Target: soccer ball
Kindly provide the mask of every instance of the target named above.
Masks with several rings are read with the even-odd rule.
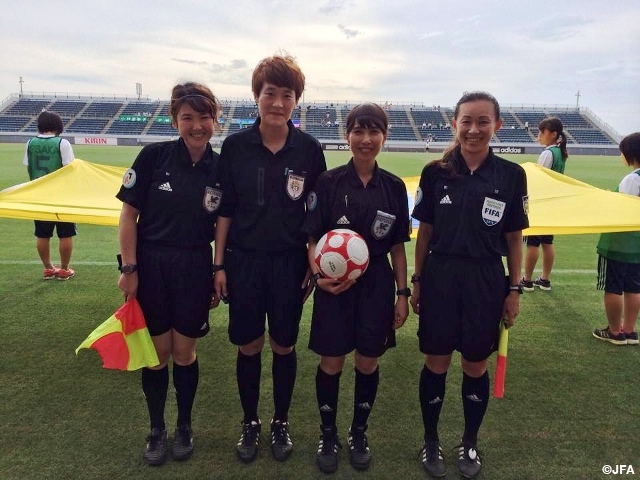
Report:
[[[363,274],[367,268],[369,263],[369,253],[367,245],[364,239],[357,233],[348,229],[336,229],[328,231],[318,242],[315,251],[315,261],[324,276],[339,281],[343,281],[357,278]]]

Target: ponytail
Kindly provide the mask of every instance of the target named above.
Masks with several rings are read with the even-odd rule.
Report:
[[[561,131],[558,136],[557,146],[559,147],[561,151],[562,159],[566,161],[569,156],[567,150],[567,139],[566,135],[564,131]]]

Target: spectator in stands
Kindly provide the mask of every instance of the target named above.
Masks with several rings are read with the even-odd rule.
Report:
[[[636,345],[640,343],[635,327],[640,308],[640,232],[602,233],[597,246],[598,258],[598,277],[597,288],[604,291],[604,305],[608,323],[606,328],[593,330],[593,337],[616,345]],[[622,139],[619,145],[623,161],[630,167],[634,169],[632,173],[624,177],[617,188],[618,192],[640,197],[640,131],[629,135]]]
[[[252,462],[257,456],[261,425],[258,409],[262,363],[261,356],[265,340],[265,317],[268,322],[272,361],[274,411],[270,424],[271,454],[277,461],[285,461],[294,447],[289,432],[289,411],[296,377],[297,361],[295,346],[298,336],[303,304],[312,289],[306,251],[307,236],[301,230],[306,214],[306,199],[319,175],[327,169],[321,145],[314,137],[293,125],[290,117],[304,90],[305,77],[295,59],[288,55],[277,55],[261,60],[252,74],[252,89],[260,114],[252,127],[227,137],[222,145],[220,169],[224,194],[217,226],[214,266],[216,296],[229,301],[229,338],[238,348],[236,367],[239,395],[243,412],[242,433],[236,447],[238,457],[245,463]]]
[[[424,442],[420,457],[423,466],[429,475],[437,477],[445,476],[446,468],[438,433],[438,421],[445,396],[446,378],[454,350],[460,351],[462,371],[462,398],[465,426],[458,452],[458,468],[464,478],[473,478],[480,472],[481,464],[477,449],[477,436],[489,402],[488,358],[497,348],[500,321],[512,327],[519,312],[520,279],[522,256],[522,230],[528,227],[526,205],[527,191],[526,176],[523,167],[494,155],[489,145],[493,135],[502,125],[499,104],[493,96],[485,92],[466,92],[456,105],[452,126],[455,133],[455,143],[444,152],[443,158],[427,164],[422,171],[412,216],[420,221],[415,250],[415,270],[411,278],[414,288],[410,304],[419,317],[418,333],[420,350],[426,355],[419,382],[419,396],[424,427]],[[506,280],[502,256],[506,256],[508,275]]]
[[[427,125],[426,121],[423,121],[421,128],[423,130],[427,128]]]
[[[212,249],[217,211],[222,197],[217,177],[218,156],[209,143],[217,125],[216,121],[220,108],[218,101],[209,88],[201,84],[190,82],[173,87],[169,109],[173,122],[179,133],[179,140],[149,144],[141,150],[131,168],[126,171],[117,196],[123,203],[119,226],[121,273],[118,284],[126,300],[138,298],[160,362],[159,366],[142,370],[142,387],[150,418],[150,432],[142,458],[150,465],[161,465],[167,460],[167,433],[164,414],[169,382],[169,357],[173,359],[173,378],[178,414],[171,456],[176,460],[187,460],[193,452],[191,415],[199,378],[199,363],[196,353],[196,340],[209,332],[209,308],[217,305],[213,293]]]
[[[544,235],[540,236],[528,236],[526,242],[527,246],[526,250],[524,276],[520,282],[524,291],[533,291],[536,286],[542,290],[547,291],[551,290],[550,276],[555,258],[555,254],[552,235]],[[539,124],[538,142],[546,147],[538,158],[538,164],[559,173],[564,173],[565,165],[568,155],[566,146],[567,138],[563,130],[563,125],[560,119],[553,117],[543,119]],[[542,245],[542,273],[537,279],[532,280],[533,272],[539,257],[539,249]]]
[[[529,123],[530,122],[526,121],[524,123],[524,128],[526,132],[529,132]]]
[[[27,142],[23,163],[27,167],[30,180],[34,180],[59,169],[71,163],[74,159],[74,155],[70,142],[60,137],[63,130],[63,122],[58,114],[43,109],[37,120],[38,135]],[[52,279],[67,280],[75,275],[74,271],[69,265],[73,248],[73,238],[77,233],[76,224],[67,222],[44,221],[34,220],[37,251],[44,267],[43,279],[47,280]],[[53,264],[51,260],[50,249],[50,240],[53,234],[55,228],[59,241],[60,268]]]

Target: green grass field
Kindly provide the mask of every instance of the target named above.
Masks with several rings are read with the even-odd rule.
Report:
[[[184,465],[170,461],[161,468],[148,468],[140,459],[149,423],[137,373],[103,370],[97,353],[86,350],[75,356],[74,348],[121,304],[115,258],[118,248],[116,228],[80,224],[72,261],[77,276],[68,282],[42,282],[31,221],[0,219],[0,294],[0,352],[0,480],[11,479],[302,479],[325,478],[314,465],[319,428],[314,382],[317,357],[307,349],[311,304],[306,304],[298,349],[299,362],[298,377],[290,416],[295,453],[284,465],[272,461],[264,435],[258,460],[245,466],[235,458],[235,444],[240,432],[241,411],[235,382],[235,350],[226,335],[227,313],[225,305],[211,312],[211,333],[198,343],[201,377],[194,411],[195,455]],[[632,464],[640,472],[637,448],[639,414],[636,380],[639,347],[617,347],[592,339],[591,329],[605,325],[601,293],[595,289],[597,235],[556,236],[556,260],[552,291],[528,293],[521,297],[521,315],[511,332],[505,399],[492,399],[480,433],[479,446],[484,453],[482,479],[585,479],[618,478],[602,474],[603,465]],[[417,317],[412,314],[398,334],[398,346],[382,357],[379,395],[370,420],[370,443],[375,459],[369,472],[357,473],[350,467],[346,450],[341,450],[339,471],[331,478],[351,479],[427,478],[417,458],[423,433],[417,391],[418,378],[423,359],[416,342]],[[463,428],[460,394],[460,370],[457,356],[449,373],[447,395],[439,427],[449,470],[447,478],[459,478],[452,447],[458,443]],[[609,190],[628,172],[617,157],[570,157],[566,174]],[[24,145],[0,144],[0,189],[27,180],[26,168],[21,165]],[[76,157],[92,162],[130,166],[139,148],[75,146]],[[401,176],[418,176],[426,158],[424,154],[383,153],[379,164]],[[339,415],[340,435],[345,442],[352,411],[353,366],[350,362],[342,375]],[[264,351],[260,416],[266,424],[272,413],[270,352]],[[167,425],[175,423],[175,400],[170,394],[167,409]],[[329,153],[328,162],[331,167],[347,161],[346,153]],[[410,270],[413,265],[413,243],[407,246]],[[513,156],[514,161],[536,161],[534,156]]]

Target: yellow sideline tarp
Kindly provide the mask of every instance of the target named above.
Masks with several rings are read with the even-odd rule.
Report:
[[[119,190],[126,168],[95,164],[76,158],[73,162],[49,174],[29,182],[7,188],[0,192],[0,217],[10,218],[57,221],[117,226],[122,204],[115,196]]]
[[[115,196],[119,189],[126,168],[101,165],[77,159],[72,163],[44,177],[0,191],[0,217],[9,218],[47,220],[117,226],[122,204]],[[524,231],[524,235],[551,234],[577,234],[640,230],[640,198],[604,190],[557,173],[533,163],[523,163],[528,183],[530,228]],[[404,178],[409,196],[413,197],[419,182],[419,176]]]
[[[521,165],[526,170],[529,198],[529,218],[530,228],[523,231],[523,235],[551,235],[635,231],[640,230],[640,197],[607,191],[558,173],[534,163],[526,162]],[[414,194],[419,183],[420,176],[403,178],[410,194]],[[414,227],[413,236],[418,232]]]
[[[534,235],[551,234],[556,235],[632,231],[640,231],[640,197],[604,190],[543,167],[535,163],[526,162],[522,165],[527,175],[529,198],[529,219],[530,227],[523,232],[524,235]]]

